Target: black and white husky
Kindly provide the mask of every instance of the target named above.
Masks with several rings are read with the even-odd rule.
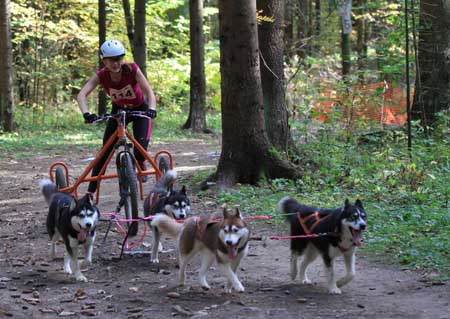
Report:
[[[50,257],[54,260],[56,253],[56,244],[61,237],[64,241],[66,252],[64,259],[64,271],[75,276],[76,280],[87,282],[87,278],[81,273],[80,267],[78,261],[78,246],[83,245],[85,254],[84,261],[87,265],[92,262],[92,255],[93,247],[96,235],[96,229],[100,216],[99,210],[93,205],[91,196],[87,194],[83,197],[77,200],[71,196],[63,193],[57,192],[57,187],[52,181],[45,179],[40,182],[41,190],[49,206],[49,211],[46,223],[48,233],[50,237],[51,243]]]
[[[161,232],[169,234],[172,237],[178,239],[179,260],[180,265],[179,274],[179,281],[180,285],[185,285],[185,275],[186,267],[189,262],[197,253],[201,253],[201,266],[199,272],[199,281],[201,286],[206,289],[210,288],[206,279],[206,275],[208,270],[215,260],[227,279],[225,287],[226,292],[231,292],[232,289],[241,292],[245,291],[244,287],[236,275],[236,271],[242,258],[247,255],[250,232],[238,209],[233,213],[224,209],[223,213],[217,213],[210,215],[204,214],[188,218],[183,224],[178,223],[173,219],[163,214],[157,214],[152,221],[152,225],[158,228]]]
[[[304,255],[300,266],[300,281],[304,284],[310,284],[311,282],[308,278],[306,272],[308,266],[320,254],[323,260],[328,286],[328,291],[332,294],[341,294],[340,288],[351,281],[355,275],[355,256],[356,250],[361,244],[360,236],[367,226],[367,217],[361,201],[358,199],[353,205],[346,200],[343,208],[331,209],[321,209],[304,205],[301,204],[291,197],[283,197],[278,204],[280,212],[284,214],[289,222],[292,236],[321,234],[321,237],[311,238],[297,238],[291,239],[291,277],[293,281],[297,275],[297,258]],[[346,275],[338,281],[335,275],[333,264],[335,257],[343,254],[346,270]]]
[[[185,219],[190,211],[190,201],[187,194],[186,187],[184,186],[179,190],[174,190],[173,186],[177,177],[177,172],[174,170],[167,171],[153,187],[144,201],[144,214],[146,217],[155,215],[161,213],[175,219]],[[151,226],[153,234],[153,238],[151,262],[154,263],[159,263],[158,253],[164,250],[160,241],[160,233],[157,227]]]

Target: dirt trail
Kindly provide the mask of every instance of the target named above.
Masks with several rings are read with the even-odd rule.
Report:
[[[142,253],[126,255],[119,261],[122,237],[114,228],[103,246],[102,241],[108,223],[104,220],[99,227],[99,234],[94,254],[94,264],[85,273],[89,283],[79,283],[67,277],[62,271],[62,258],[56,261],[48,261],[48,242],[45,227],[46,206],[37,186],[39,179],[47,177],[49,164],[56,160],[63,160],[67,162],[73,175],[77,177],[88,162],[84,160],[94,155],[75,150],[63,155],[32,156],[25,159],[26,165],[7,159],[0,162],[0,187],[2,194],[0,201],[1,248],[0,261],[0,317],[25,318],[168,318],[172,317],[219,318],[403,318],[411,319],[420,318],[450,319],[450,290],[448,285],[437,286],[431,284],[413,272],[400,270],[374,262],[361,251],[357,259],[357,275],[353,282],[343,288],[343,295],[333,296],[327,294],[321,264],[316,262],[309,275],[315,284],[311,286],[303,286],[289,279],[289,250],[287,241],[251,242],[250,254],[242,263],[238,274],[246,289],[246,293],[226,295],[221,287],[224,280],[216,268],[210,270],[208,277],[212,290],[204,291],[198,287],[196,277],[196,262],[188,268],[187,287],[177,287],[176,256],[174,250],[160,255],[161,269],[158,274],[149,262],[151,236],[147,235],[145,241],[136,248]],[[166,148],[174,154],[176,168],[182,177],[187,178],[199,169],[204,169],[216,164],[221,147],[200,140],[187,142],[152,146],[150,152]],[[111,182],[103,187],[102,200],[99,206],[103,212],[111,211],[116,205],[117,185]],[[274,227],[269,221],[252,221],[253,232],[261,235],[284,231]],[[201,200],[191,193],[193,212],[216,210],[213,200]],[[174,243],[169,240],[164,240],[165,249],[174,249]],[[338,259],[338,272],[342,275],[342,259]]]

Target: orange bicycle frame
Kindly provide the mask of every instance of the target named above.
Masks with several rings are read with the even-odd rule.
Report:
[[[115,149],[112,150],[99,173],[97,176],[88,176],[91,171],[101,158],[109,147],[118,141],[126,137],[151,165],[151,169],[142,170],[139,165],[135,165],[137,172],[141,201],[144,198],[142,182],[142,176],[147,175],[155,175],[156,180],[159,180],[162,174],[157,164],[157,158],[164,154],[168,156],[171,170],[173,167],[173,158],[169,151],[163,150],[157,152],[152,159],[147,152],[128,131],[125,125],[119,124],[115,132],[109,138],[96,155],[95,159],[91,161],[87,168],[83,172],[80,177],[75,180],[74,184],[70,186],[69,179],[69,170],[66,164],[63,161],[55,162],[50,166],[49,173],[51,180],[55,182],[54,171],[57,166],[61,166],[64,168],[67,187],[60,189],[59,192],[72,193],[77,199],[78,195],[78,188],[80,184],[97,180],[96,203],[99,203],[99,198],[101,183],[102,180],[117,178],[118,177],[117,173],[104,174],[115,152]]]

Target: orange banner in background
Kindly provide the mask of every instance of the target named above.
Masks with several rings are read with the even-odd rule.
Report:
[[[351,115],[345,113],[352,112],[360,119],[366,119],[378,122],[384,124],[391,124],[404,125],[407,119],[406,108],[406,91],[400,86],[392,87],[392,84],[384,82],[379,82],[366,85],[351,87],[346,96],[340,95],[334,90],[326,90],[321,94],[326,100],[315,103],[315,111],[319,114],[315,118],[321,121],[325,121],[329,120],[332,112],[337,109],[347,117]],[[411,96],[411,104],[413,99],[414,94],[412,89]],[[345,98],[347,102],[343,103]],[[347,108],[343,107],[347,104]]]

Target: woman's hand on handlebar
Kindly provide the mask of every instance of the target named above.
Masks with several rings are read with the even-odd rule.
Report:
[[[95,122],[98,118],[99,117],[95,114],[92,114],[88,112],[84,112],[86,113],[83,113],[83,117],[85,121],[85,123],[90,123],[88,124]]]
[[[146,111],[146,115],[152,119],[156,118],[157,114],[156,110],[152,109],[150,109]]]
[[[82,115],[85,119],[85,123],[95,123],[102,122],[110,118],[119,119],[123,116],[127,117],[130,116],[134,116],[148,118],[155,118],[156,116],[156,111],[154,110],[142,111],[133,111],[130,110],[126,111],[120,111],[114,114],[102,114],[98,115],[94,114],[91,114],[87,112]]]

